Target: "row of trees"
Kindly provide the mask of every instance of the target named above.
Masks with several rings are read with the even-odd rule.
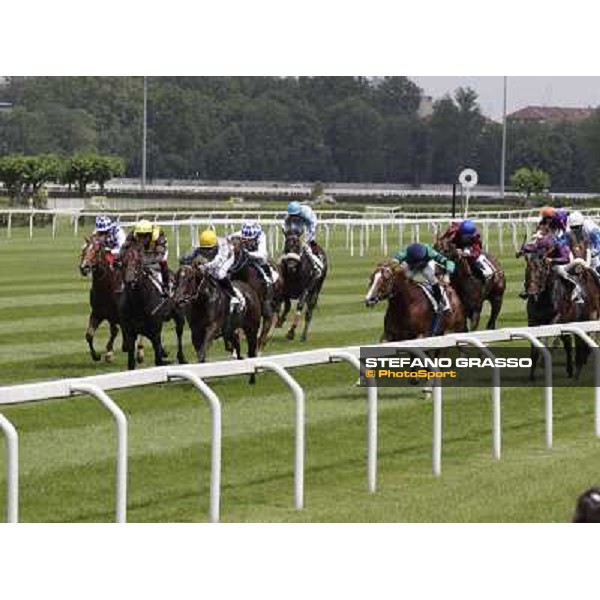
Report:
[[[426,117],[418,111],[424,96],[418,86],[406,77],[148,77],[148,170],[149,178],[253,179],[436,183],[451,183],[465,165],[477,169],[483,184],[498,184],[502,127],[481,114],[476,92],[463,88],[434,102],[432,114]],[[140,176],[143,81],[141,77],[12,77],[0,96],[14,105],[14,110],[0,115],[0,153],[95,153],[124,156],[127,176]],[[600,113],[579,124],[510,124],[508,134],[507,173],[512,173],[520,167],[539,168],[550,174],[554,189],[599,189],[600,177]]]
[[[53,182],[76,186],[80,195],[84,195],[88,184],[93,183],[98,183],[102,192],[106,182],[113,177],[125,173],[125,164],[122,158],[111,156],[103,156],[91,154],[83,154],[65,157],[54,154],[32,156],[18,155],[8,155],[0,157],[0,181],[4,184],[12,204],[29,203],[30,199],[37,206],[43,204],[45,196],[42,190],[44,184]]]

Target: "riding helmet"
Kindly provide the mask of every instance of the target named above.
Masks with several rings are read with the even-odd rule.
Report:
[[[206,229],[200,234],[199,241],[199,248],[209,248],[213,247],[217,245],[218,241],[217,235],[215,231],[211,229]]]
[[[459,228],[459,233],[462,234],[471,235],[475,233],[476,231],[476,227],[475,223],[471,220],[467,219],[463,220]]]
[[[578,227],[583,225],[584,221],[584,217],[582,213],[578,211],[577,211],[570,213],[568,217],[568,223],[570,227]]]
[[[555,208],[550,206],[544,206],[540,211],[540,217],[550,217],[550,218],[554,217],[555,213]]]
[[[241,232],[241,237],[245,239],[257,239],[262,231],[262,230],[259,224],[252,222],[247,222],[242,225]]]
[[[134,230],[134,234],[147,234],[152,233],[153,227],[152,223],[149,220],[143,219],[136,223]]]
[[[427,249],[425,245],[418,243],[413,243],[407,247],[406,254],[406,259],[408,263],[417,263],[423,261],[427,256]]]
[[[105,232],[110,230],[113,224],[112,220],[109,216],[103,215],[98,215],[95,220],[96,232]]]
[[[293,215],[297,215],[301,213],[302,211],[302,207],[300,203],[296,201],[293,201],[288,204],[287,210],[288,214]]]

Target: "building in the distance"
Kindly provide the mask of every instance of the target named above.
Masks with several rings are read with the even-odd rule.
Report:
[[[576,108],[549,106],[528,106],[507,115],[507,120],[516,123],[550,123],[550,124],[562,122],[577,122],[585,119],[589,117],[594,113],[595,109],[590,107],[586,108]]]

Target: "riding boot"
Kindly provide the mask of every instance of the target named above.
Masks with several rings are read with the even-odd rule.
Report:
[[[161,271],[162,282],[163,294],[165,296],[170,296],[170,277],[169,270],[166,264],[161,263],[160,267]]]
[[[225,277],[219,281],[222,288],[230,299],[230,313],[238,312],[242,308],[243,296],[240,300],[240,295],[233,285],[229,277]]]

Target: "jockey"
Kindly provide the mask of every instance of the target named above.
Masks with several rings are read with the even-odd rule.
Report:
[[[494,267],[482,253],[482,246],[480,234],[475,224],[472,220],[466,219],[459,224],[453,223],[443,235],[442,240],[447,240],[455,245],[458,251],[458,256],[464,256],[468,261],[475,275],[484,282],[494,274]]]
[[[112,267],[120,252],[121,247],[126,239],[126,235],[123,229],[117,222],[112,220],[111,217],[104,215],[97,215],[95,222],[95,230],[93,234],[96,238],[101,240],[110,252],[105,254],[105,259]]]
[[[295,229],[295,225],[300,227],[299,233],[302,234],[306,230],[307,234],[306,239],[307,243],[303,244],[303,249],[309,257],[318,276],[322,274],[324,266],[321,260],[318,256],[318,246],[316,242],[316,234],[317,218],[311,207],[305,204],[302,204],[296,201],[293,201],[288,204],[287,211],[287,215],[284,221],[283,229],[286,234]]]
[[[552,231],[546,235],[522,246],[519,255],[531,253],[537,253],[544,257],[546,263],[551,264],[553,272],[558,276],[569,283],[573,286],[572,298],[576,303],[580,303],[584,302],[581,288],[577,280],[568,273],[582,261],[574,260],[565,235],[557,234],[550,224]]]
[[[572,248],[576,245],[583,243],[587,246],[586,253],[586,263],[593,268],[596,273],[600,273],[600,228],[591,218],[585,217],[580,211],[576,211],[569,214],[568,220],[569,230],[567,234]]]
[[[181,258],[180,263],[184,265],[191,265],[196,258],[202,257],[209,262],[204,263],[203,268],[207,274],[216,280],[230,299],[230,312],[234,312],[243,307],[245,302],[242,294],[237,288],[233,286],[231,280],[228,275],[229,270],[234,261],[234,254],[231,246],[226,238],[218,237],[213,229],[207,229],[200,234],[199,241],[199,246]]]
[[[234,233],[229,236],[230,241],[235,238],[241,239],[242,245],[262,279],[265,287],[265,304],[270,307],[273,297],[273,284],[274,280],[269,262],[266,235],[259,224],[254,222],[244,222],[240,231]]]
[[[154,224],[148,220],[142,219],[135,224],[134,231],[127,236],[127,242],[141,244],[144,251],[144,265],[148,267],[154,272],[159,271],[163,294],[168,295],[169,289],[168,250],[168,244],[166,236],[159,225]]]
[[[404,250],[396,253],[393,258],[401,264],[406,264],[408,268],[408,278],[412,280],[417,281],[424,279],[430,284],[434,298],[438,305],[438,312],[446,312],[450,311],[449,303],[436,275],[435,268],[437,264],[450,274],[454,273],[455,267],[455,263],[438,252],[429,245],[418,243],[413,243]]]

